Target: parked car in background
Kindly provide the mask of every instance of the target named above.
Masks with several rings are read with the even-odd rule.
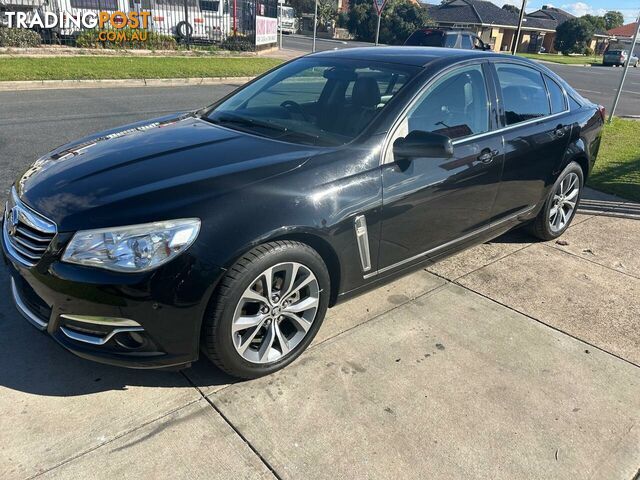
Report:
[[[604,53],[603,58],[603,65],[608,66],[625,66],[629,61],[629,66],[638,67],[639,59],[637,56],[633,55],[629,56],[629,51],[622,49],[609,49]]]
[[[254,378],[284,368],[302,353],[318,332],[328,307],[524,224],[536,237],[547,240],[559,237],[570,226],[599,149],[605,110],[585,99],[547,67],[523,58],[483,52],[417,47],[370,47],[323,52],[302,57],[273,70],[200,111],[178,113],[105,131],[56,148],[42,157],[16,179],[4,210],[1,243],[11,278],[12,297],[20,313],[74,354],[101,362],[137,368],[183,367],[198,359],[200,349],[218,366],[235,377]]]
[[[484,42],[475,34],[471,32],[462,30],[454,30],[438,28],[423,28],[416,31],[408,37],[404,44],[407,46],[415,46],[438,47],[464,49],[491,50],[491,45]]]

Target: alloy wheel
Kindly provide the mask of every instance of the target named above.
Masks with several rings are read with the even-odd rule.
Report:
[[[253,363],[269,363],[279,360],[295,349],[309,332],[318,310],[320,290],[318,281],[312,271],[304,265],[294,262],[284,262],[271,267],[262,272],[244,292],[235,310],[231,334],[236,351],[246,360]]]
[[[572,217],[572,215],[576,207],[580,189],[580,180],[576,173],[571,172],[565,177],[562,180],[556,189],[553,196],[552,205],[549,211],[549,225],[552,232],[556,233],[563,230]]]

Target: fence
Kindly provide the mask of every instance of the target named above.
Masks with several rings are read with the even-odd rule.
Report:
[[[264,31],[264,17],[277,18],[277,0],[0,0],[0,17],[5,12],[25,12],[28,23],[37,13],[40,18],[45,18],[46,11],[62,16],[63,24],[50,28],[33,27],[41,36],[44,44],[58,44],[75,45],[77,37],[85,29],[80,25],[78,19],[87,14],[97,15],[101,12],[114,13],[147,12],[147,31],[174,37],[178,43],[189,47],[193,45],[211,45],[218,44],[233,37],[245,40],[245,44],[255,46],[256,22],[260,23],[260,29]],[[273,22],[268,21],[268,28],[273,28]]]

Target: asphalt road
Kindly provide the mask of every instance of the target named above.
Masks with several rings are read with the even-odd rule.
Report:
[[[316,51],[323,51],[337,49],[360,47],[367,47],[373,45],[365,42],[346,41],[316,38]],[[300,35],[283,35],[283,48],[294,50],[306,53],[311,52],[312,48],[312,39],[308,37]]]
[[[0,182],[0,197],[4,198],[17,174],[41,155],[62,144],[97,131],[140,120],[159,116],[176,111],[191,110],[208,105],[236,87],[232,85],[175,87],[54,90],[0,92]]]
[[[604,105],[608,112],[612,107],[614,96],[624,69],[611,67],[586,67],[554,64],[548,62],[544,64],[567,81],[586,98],[596,103]],[[616,112],[617,115],[640,116],[640,68],[631,68],[627,77],[624,90]],[[297,35],[283,36],[283,47],[291,50],[295,50],[304,53],[310,52],[312,47],[312,40],[308,37]],[[369,43],[347,41],[323,40],[317,39],[316,50],[321,51],[332,49],[337,49],[373,46]]]
[[[604,105],[609,113],[613,103],[614,96],[619,84],[623,69],[612,67],[583,67],[545,63],[545,65],[562,77],[585,97],[596,103]],[[625,83],[625,87],[616,111],[616,115],[625,116],[640,116],[640,68],[630,68]]]

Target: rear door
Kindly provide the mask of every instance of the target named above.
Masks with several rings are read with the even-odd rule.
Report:
[[[383,221],[379,259],[380,270],[385,271],[435,256],[489,224],[493,204],[497,194],[502,166],[501,134],[495,131],[494,100],[493,91],[486,83],[486,71],[482,62],[468,65],[456,67],[443,74],[422,93],[399,121],[389,138],[382,167],[383,199]],[[452,158],[416,158],[409,160],[394,158],[392,145],[395,140],[417,130],[439,133],[450,137],[455,145]]]
[[[494,71],[499,95],[499,108],[502,125],[502,134],[504,146],[504,167],[502,179],[493,214],[495,220],[529,209],[539,203],[552,183],[564,156],[571,131],[571,124],[568,118],[568,108],[564,91],[560,88],[561,103],[558,103],[558,91],[559,85],[549,78],[554,94],[553,113],[551,99],[546,86],[544,75],[535,68],[519,64],[503,62],[496,62]]]

